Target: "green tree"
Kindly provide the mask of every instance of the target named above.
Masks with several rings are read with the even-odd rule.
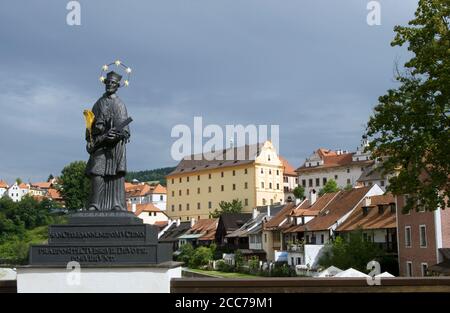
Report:
[[[209,261],[213,260],[213,250],[208,247],[202,247],[204,246],[196,248],[190,260],[189,265],[192,268],[198,268],[202,266],[208,265]]]
[[[326,245],[324,254],[320,258],[318,263],[324,267],[328,267],[332,265],[343,269],[347,269],[351,267],[363,272],[367,272],[366,266],[368,262],[382,258],[386,254],[376,244],[363,240],[362,231],[358,230],[350,233],[344,238],[339,236],[332,242]]]
[[[293,192],[294,196],[298,199],[304,199],[305,197],[304,192],[305,194],[305,188],[303,186],[299,185],[298,186],[294,188]]]
[[[185,244],[180,247],[180,253],[177,257],[177,261],[183,262],[186,266],[188,265],[194,253],[194,249],[192,245],[188,243],[189,244]]]
[[[22,179],[18,177],[17,179],[16,177],[16,181],[19,186],[22,182],[23,183]]]
[[[135,172],[128,172],[126,176],[126,180],[130,183],[133,179],[137,179],[137,180],[142,182],[151,181],[159,181],[162,185],[166,186],[166,179],[165,177],[174,170],[175,170],[175,167],[168,167],[164,168],[159,168],[151,170],[147,170]]]
[[[67,208],[71,210],[84,208],[88,199],[90,184],[89,180],[85,174],[86,163],[83,161],[77,161],[71,163],[65,167],[62,171],[60,179],[60,184],[58,188],[65,202]]]
[[[220,209],[215,209],[213,213],[211,214],[213,218],[217,218],[221,216],[224,213],[240,213],[242,210],[243,206],[241,201],[237,199],[233,199],[231,202],[221,201],[219,204]]]
[[[408,26],[398,26],[394,28],[396,35],[391,45],[396,47],[406,45],[412,54],[412,58],[406,62],[402,71],[396,78],[399,84],[398,88],[388,90],[386,94],[380,97],[367,126],[367,135],[373,137],[369,147],[374,157],[383,161],[382,166],[383,173],[396,173],[397,175],[390,179],[388,190],[398,195],[403,194],[410,195],[403,211],[409,211],[419,203],[427,210],[433,210],[440,206],[449,205],[450,191],[450,75],[450,2],[446,0],[420,0],[414,19],[410,21]]]
[[[353,186],[351,184],[347,184],[343,189],[343,190],[348,191],[353,189]]]
[[[330,193],[335,192],[340,190],[335,180],[331,179],[327,181],[327,182],[321,190],[320,188],[319,195],[320,196],[321,196],[326,193]]]

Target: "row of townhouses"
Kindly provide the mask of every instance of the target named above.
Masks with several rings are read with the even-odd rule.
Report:
[[[31,196],[38,200],[41,200],[45,198],[50,199],[64,205],[63,199],[60,193],[56,188],[57,180],[53,179],[47,182],[25,183],[19,183],[15,182],[10,186],[6,181],[0,180],[0,197],[8,196],[12,201],[17,202],[21,201],[24,196]]]
[[[189,243],[194,246],[215,244],[227,251],[238,251],[246,258],[256,257],[260,260],[270,262],[285,262],[299,269],[315,271],[319,268],[318,261],[326,250],[326,244],[338,236],[345,238],[347,234],[356,231],[361,232],[364,240],[376,244],[389,255],[398,260],[400,276],[423,276],[431,274],[448,274],[449,269],[450,233],[450,218],[448,210],[438,209],[432,212],[416,211],[406,214],[401,213],[406,198],[402,196],[396,197],[388,193],[384,193],[381,187],[376,184],[371,186],[358,186],[349,190],[343,190],[318,196],[313,190],[306,199],[300,201],[256,207],[249,213],[226,213],[215,219],[209,218],[197,220],[193,217],[190,221],[173,220],[152,204],[130,205],[129,210],[133,211],[147,223],[157,225],[159,229],[159,241],[173,244],[173,249],[176,253],[181,245]]]
[[[339,235],[344,235],[360,229],[365,240],[376,243],[389,254],[398,258],[400,276],[421,276],[433,271],[442,272],[448,269],[448,253],[450,246],[450,218],[446,210],[438,209],[432,212],[412,212],[407,215],[401,213],[404,201],[403,196],[395,196],[385,193],[390,176],[383,176],[377,164],[364,149],[369,143],[365,137],[354,153],[341,150],[317,149],[299,168],[294,169],[285,158],[279,155],[270,141],[252,146],[237,147],[213,152],[209,155],[192,155],[181,160],[175,170],[167,176],[166,209],[156,214],[155,205],[142,210],[130,208],[141,215],[152,214],[155,218],[159,213],[160,240],[173,243],[175,252],[181,245],[189,242],[195,245],[209,244],[212,240],[218,245],[233,250],[239,250],[246,257],[256,256],[260,259],[272,262],[282,260],[293,266],[314,270],[327,242]],[[218,208],[221,201],[229,202],[235,199],[241,200],[243,207],[242,212],[237,214],[224,214],[218,219],[211,218],[211,213]],[[329,180],[335,180],[342,190],[318,196],[319,192]],[[293,189],[299,185],[304,186],[306,198],[302,200],[294,198]],[[128,196],[130,205],[137,201]]]

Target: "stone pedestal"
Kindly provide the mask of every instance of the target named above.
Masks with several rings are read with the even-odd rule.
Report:
[[[64,225],[49,225],[49,239],[47,245],[33,245],[30,250],[29,265],[50,265],[65,266],[72,261],[79,262],[81,266],[88,265],[124,265],[128,264],[139,265],[157,264],[172,261],[172,248],[170,244],[158,243],[158,230],[157,226],[145,224],[131,212],[80,212],[70,216],[68,224]]]
[[[29,266],[18,268],[18,292],[170,292],[170,278],[181,277],[181,270],[180,263],[172,262],[172,244],[158,243],[158,227],[151,225],[145,224],[131,212],[79,212],[71,215],[67,225],[50,225],[49,230],[49,239],[47,245],[34,245],[30,247]]]

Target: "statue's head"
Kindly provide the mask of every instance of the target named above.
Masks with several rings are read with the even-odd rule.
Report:
[[[122,76],[113,71],[112,71],[108,73],[107,73],[106,77],[104,81],[105,86],[105,90],[107,94],[112,94],[116,93],[116,92],[120,86],[120,82],[122,78]]]

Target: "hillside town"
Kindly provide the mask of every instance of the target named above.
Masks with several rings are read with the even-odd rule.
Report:
[[[216,153],[226,155],[231,148],[236,156],[241,152],[245,154],[245,160],[218,157],[212,160],[187,157],[180,161],[174,170],[166,176],[167,187],[157,182],[142,182],[134,180],[125,184],[128,211],[132,212],[146,223],[157,227],[159,242],[171,244],[175,260],[182,253],[184,244],[194,247],[213,247],[222,252],[222,261],[231,265],[235,264],[237,255],[247,262],[257,261],[261,268],[283,263],[302,276],[368,276],[352,268],[342,269],[335,266],[324,268],[320,261],[336,238],[347,238],[356,232],[364,242],[371,243],[396,262],[382,274],[390,276],[414,276],[449,275],[450,229],[450,214],[448,209],[422,210],[413,210],[406,214],[401,213],[408,195],[394,195],[386,191],[391,176],[382,174],[379,161],[373,159],[365,149],[369,143],[364,136],[355,152],[319,148],[306,158],[303,164],[296,168],[278,153],[270,140],[253,146],[233,147]],[[58,189],[58,178],[53,178],[46,182],[15,182],[10,185],[4,181],[0,181],[0,197],[8,197],[15,202],[21,201],[23,197],[30,196],[39,201],[48,199],[64,207],[64,201]],[[234,202],[242,204],[238,212],[216,212],[221,204]],[[329,182],[334,182],[338,187],[327,193]],[[295,189],[301,190],[301,195],[296,194]],[[216,267],[217,259],[212,266]]]

